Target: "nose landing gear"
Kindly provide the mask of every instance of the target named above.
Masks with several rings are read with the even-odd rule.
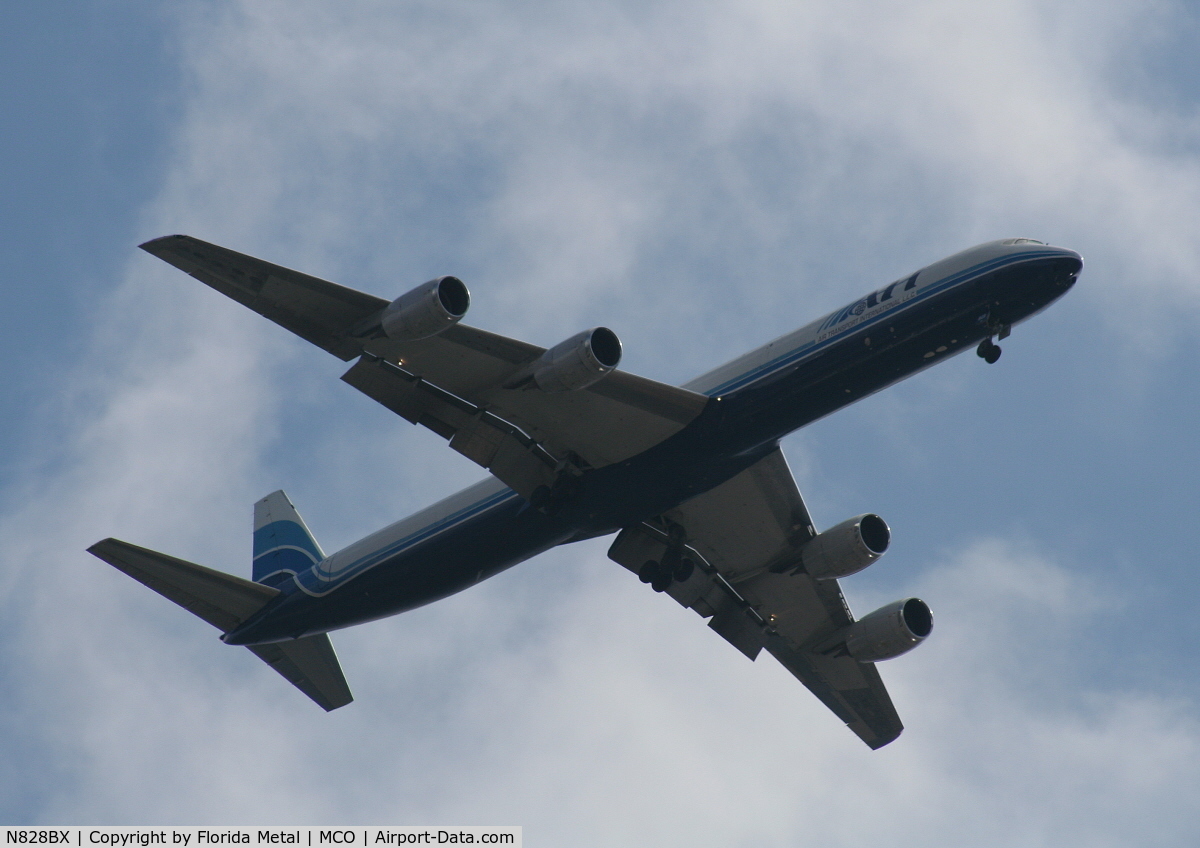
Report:
[[[1011,326],[994,318],[989,311],[980,316],[978,323],[987,329],[990,333],[994,333],[1000,341],[1006,338],[1011,334]],[[976,352],[979,357],[984,359],[988,364],[993,364],[1000,358],[1002,351],[1000,347],[992,341],[992,334],[978,344]]]
[[[977,348],[976,352],[978,356],[982,358],[989,364],[994,364],[1001,357],[1002,349],[992,341],[991,337],[983,340]]]

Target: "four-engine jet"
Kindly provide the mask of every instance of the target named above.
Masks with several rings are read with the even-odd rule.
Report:
[[[455,593],[556,545],[616,533],[608,555],[652,587],[708,619],[709,626],[752,660],[765,648],[873,749],[893,741],[903,728],[874,663],[913,649],[932,631],[932,613],[920,598],[903,599],[855,620],[837,582],[874,562],[889,548],[890,528],[877,514],[858,515],[818,533],[778,445],[783,435],[970,347],[993,364],[1011,327],[1047,306],[1071,287],[1083,265],[1078,253],[1023,237],[986,243],[931,265],[677,388],[617,370],[622,344],[609,328],[588,329],[547,350],[458,323],[468,309],[469,291],[455,276],[433,279],[391,302],[179,234],[150,241],[141,247],[343,360],[356,362],[341,378],[405,419],[433,430],[457,451],[491,472],[490,478],[327,556],[282,491],[255,504],[252,581],[109,538],[88,550],[220,629],[224,643],[246,646],[328,711],[353,700],[326,633],[411,609]]]

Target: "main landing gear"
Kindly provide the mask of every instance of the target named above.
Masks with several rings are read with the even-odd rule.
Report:
[[[690,578],[695,568],[694,562],[684,555],[683,544],[684,540],[682,528],[676,526],[671,528],[669,543],[662,556],[661,561],[647,560],[639,571],[639,578],[644,583],[649,583],[655,592],[663,592],[674,582],[683,582]]]

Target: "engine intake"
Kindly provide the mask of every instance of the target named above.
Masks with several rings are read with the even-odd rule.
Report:
[[[622,349],[620,341],[614,332],[604,327],[599,327],[579,333],[548,350],[531,366],[533,382],[544,392],[561,392],[579,390],[593,384],[617,367],[620,361]]]
[[[890,542],[890,530],[882,518],[874,514],[863,514],[847,520],[819,534],[804,545],[800,552],[801,562],[805,571],[816,580],[827,580],[841,578],[860,571],[881,557],[886,551]]]
[[[401,341],[413,341],[437,335],[459,321],[467,312],[470,302],[469,290],[461,280],[452,276],[443,276],[427,282],[400,296],[385,308],[381,316],[380,322],[384,332],[389,338]]]
[[[855,659],[864,662],[873,662],[893,658],[907,652],[922,642],[932,632],[933,620],[932,612],[925,602],[917,598],[909,598],[885,606],[855,622],[843,631],[838,640],[844,639],[846,651]]]

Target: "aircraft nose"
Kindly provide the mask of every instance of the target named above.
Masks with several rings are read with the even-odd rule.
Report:
[[[1057,255],[1053,260],[1055,270],[1054,277],[1056,282],[1064,291],[1070,288],[1076,283],[1078,276],[1083,267],[1083,258],[1078,252],[1065,248],[1053,248]]]
[[[1068,268],[1073,275],[1078,273],[1082,270],[1084,262],[1082,256],[1076,251],[1065,248],[1057,248],[1061,253],[1064,266]]]

